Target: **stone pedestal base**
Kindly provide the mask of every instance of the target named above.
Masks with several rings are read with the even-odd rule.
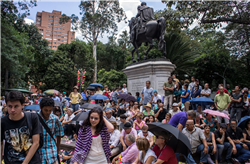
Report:
[[[164,94],[163,87],[163,83],[169,80],[167,78],[171,76],[171,72],[176,68],[176,66],[166,59],[149,59],[151,60],[146,60],[138,63],[132,64],[126,67],[123,71],[127,76],[127,84],[128,92],[130,92],[134,96],[136,92],[137,92],[141,93],[142,89],[146,86],[146,81],[151,81],[151,87],[155,90],[157,90],[160,95],[163,96]]]

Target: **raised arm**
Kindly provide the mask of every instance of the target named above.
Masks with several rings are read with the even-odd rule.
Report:
[[[113,130],[114,130],[114,126],[107,120],[105,119],[107,118],[103,117],[104,122],[107,128],[107,131],[110,132]]]

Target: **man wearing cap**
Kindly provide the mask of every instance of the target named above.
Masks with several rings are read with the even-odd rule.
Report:
[[[120,143],[119,147],[121,152],[126,150],[126,149],[128,146],[125,141],[126,141],[126,136],[129,134],[133,134],[136,138],[137,136],[137,132],[136,130],[132,128],[132,124],[129,122],[127,122],[125,123],[123,128],[124,128],[121,133],[120,138]]]
[[[159,107],[158,108],[155,112],[155,116],[154,114],[155,118],[157,118],[159,122],[162,122],[163,118],[164,120],[167,113],[167,109],[163,108],[163,103],[159,103]]]
[[[172,107],[174,108],[170,110],[169,113],[170,113],[172,117],[176,114],[180,112],[180,108],[178,107],[178,103],[173,103]]]
[[[224,123],[221,123],[220,126],[220,128],[214,132],[216,143],[217,144],[218,158],[217,158],[220,164],[221,163],[222,163],[221,159],[223,151],[226,151],[226,159],[227,163],[231,163],[230,160],[232,151],[234,144],[230,144],[231,140],[228,141],[226,133],[227,127],[228,126]],[[236,150],[236,147],[234,147],[234,151],[233,152],[237,151]]]
[[[170,77],[168,78],[168,82],[165,82],[163,85],[163,90],[165,90],[164,105],[164,107],[166,110],[169,104],[169,109],[172,109],[173,98],[173,94],[174,86],[173,79],[174,78]]]
[[[153,104],[154,107],[157,103],[157,100],[160,99],[161,100],[162,99],[161,95],[158,94],[157,90],[154,90]]]
[[[146,81],[146,87],[144,87],[141,93],[141,97],[142,99],[143,105],[145,105],[149,103],[151,104],[153,100],[153,94],[154,96],[153,92],[153,88],[150,87],[151,82],[150,81]]]

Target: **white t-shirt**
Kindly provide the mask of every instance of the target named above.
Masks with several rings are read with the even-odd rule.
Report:
[[[179,113],[178,108],[176,112],[175,112],[172,110],[171,110],[168,112],[172,115],[170,116],[173,117],[173,115],[176,115],[174,114]]]
[[[157,156],[156,156],[154,151],[150,149],[148,149],[145,155],[144,159],[140,159],[142,158],[142,151],[139,152],[139,162],[142,162],[140,163],[145,164],[147,160],[150,156],[154,156],[154,159],[151,164],[154,164],[156,162],[157,158]]]
[[[161,95],[157,94],[159,95],[153,97],[153,102],[157,102],[158,99],[162,100],[160,99],[162,99]]]
[[[146,138],[147,138],[149,141],[150,137],[155,136],[150,132],[148,130],[148,134]],[[138,136],[144,138],[145,138],[142,131],[140,132],[139,132]]]
[[[75,116],[74,114],[71,114],[70,118],[67,113],[64,118],[65,118],[66,121],[72,120]],[[71,123],[67,123],[70,124],[75,124],[73,122],[69,122]]]
[[[127,94],[127,88],[122,88],[123,93]]]

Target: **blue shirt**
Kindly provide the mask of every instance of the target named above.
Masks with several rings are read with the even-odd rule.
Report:
[[[249,99],[250,98],[250,94],[248,94]]]
[[[186,103],[184,102],[189,101],[190,94],[190,90],[187,90],[186,93],[184,89],[182,92],[182,95],[185,96],[187,91],[189,94],[186,98],[182,98],[182,103]]]
[[[180,113],[176,113],[173,117],[172,116],[169,122],[169,124],[175,127],[177,127],[179,123],[183,125],[183,129],[184,128],[187,120],[187,113],[185,112],[178,112]]]
[[[140,96],[135,100],[139,103],[141,99],[141,97]]]
[[[87,100],[86,94],[83,92],[81,93],[82,99],[83,100]],[[88,97],[88,92],[87,95]]]
[[[60,102],[60,98],[56,96],[57,97],[52,97],[52,99]]]

